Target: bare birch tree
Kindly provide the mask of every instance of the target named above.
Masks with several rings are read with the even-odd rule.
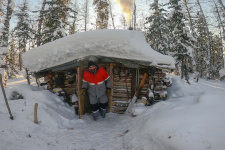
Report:
[[[109,5],[108,0],[94,0],[93,3],[93,4],[95,7],[96,12],[97,14],[96,23],[97,25],[97,29],[106,29],[108,27],[109,13]]]

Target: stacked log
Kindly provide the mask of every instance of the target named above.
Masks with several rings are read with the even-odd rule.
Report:
[[[150,78],[152,78],[150,84],[153,84],[154,82],[154,97],[155,101],[165,100],[167,96],[167,87],[164,83],[164,78],[165,80],[166,75],[167,74],[163,73],[162,69],[155,68],[157,69],[154,70],[154,74],[153,77]]]
[[[53,88],[62,88],[65,93],[66,98],[65,101],[66,102],[70,103],[70,95],[77,93],[74,91],[77,91],[76,81],[76,77],[75,72],[73,75],[69,75],[67,74],[67,70],[65,71],[56,72],[52,73],[53,79]],[[63,76],[62,84],[58,85],[56,84],[55,80],[58,76],[59,74]],[[74,81],[72,84],[70,80],[73,79]]]
[[[113,84],[112,93],[112,111],[113,113],[117,113],[121,114],[125,112],[129,104],[129,99],[131,99],[131,88],[132,74],[128,74],[127,72],[128,70],[129,69],[124,66],[120,65],[122,66],[119,66],[120,70],[119,74],[113,74],[112,80]]]
[[[130,101],[133,97],[135,93],[135,86],[137,85],[133,84],[136,82],[136,69],[127,68],[127,67],[121,65],[120,68],[121,70],[119,75],[115,75],[114,73],[112,80],[113,84],[112,103],[112,112],[122,114],[126,111],[127,108],[130,103]],[[144,96],[145,97],[147,97],[148,93],[149,83],[149,79],[146,79],[145,83],[138,96],[138,99],[140,99]],[[145,68],[141,69],[140,70],[139,80],[140,82],[142,78],[147,69]]]

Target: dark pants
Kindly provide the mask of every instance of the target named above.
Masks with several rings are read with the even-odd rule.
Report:
[[[97,112],[95,111],[99,110],[99,108],[104,109],[106,109],[108,105],[108,102],[104,103],[101,103],[91,104],[92,112]]]

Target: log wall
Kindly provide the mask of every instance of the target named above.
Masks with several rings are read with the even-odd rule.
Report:
[[[98,65],[106,69],[111,78],[112,84],[111,95],[108,95],[109,101],[109,108],[111,112],[115,113],[119,113],[121,114],[125,112],[129,104],[135,93],[135,90],[139,87],[137,80],[140,82],[145,72],[147,72],[147,78],[143,87],[138,96],[138,100],[145,96],[148,100],[149,89],[154,90],[154,101],[158,101],[166,99],[167,94],[166,89],[167,88],[164,83],[164,79],[167,75],[160,69],[154,68],[154,72],[150,71],[153,69],[150,67],[140,67],[138,70],[140,74],[136,74],[136,69],[129,68],[124,66],[124,65],[112,63],[107,63]],[[75,73],[72,75],[68,75],[67,70],[63,71],[59,71],[51,73],[52,77],[52,89],[58,87],[63,89],[66,95],[66,102],[70,103],[70,95],[77,94],[78,90],[77,81],[77,68],[70,68]],[[90,112],[90,105],[87,94],[84,99],[84,112]],[[58,85],[54,82],[59,74],[64,77],[63,83],[60,85]],[[71,78],[73,78],[72,82],[71,84]],[[85,67],[83,71],[86,69]]]
[[[114,67],[119,67],[120,69],[120,74],[118,75],[114,73],[113,74],[112,83],[113,81],[112,96],[112,110],[110,110],[114,113],[119,113],[121,114],[125,112],[130,102],[134,95],[138,85],[136,85],[136,79],[138,78],[136,74],[136,69],[131,69],[119,64],[114,64]],[[145,82],[144,86],[140,92],[138,97],[139,99],[144,96],[145,97],[149,96],[148,95],[149,82],[149,78],[147,78]],[[139,71],[139,80],[140,82],[142,78],[144,73],[149,70],[147,69],[149,68],[140,68]]]

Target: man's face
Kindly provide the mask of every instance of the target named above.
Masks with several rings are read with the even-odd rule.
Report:
[[[93,65],[89,67],[89,70],[93,70],[97,68],[95,67],[97,66]]]

